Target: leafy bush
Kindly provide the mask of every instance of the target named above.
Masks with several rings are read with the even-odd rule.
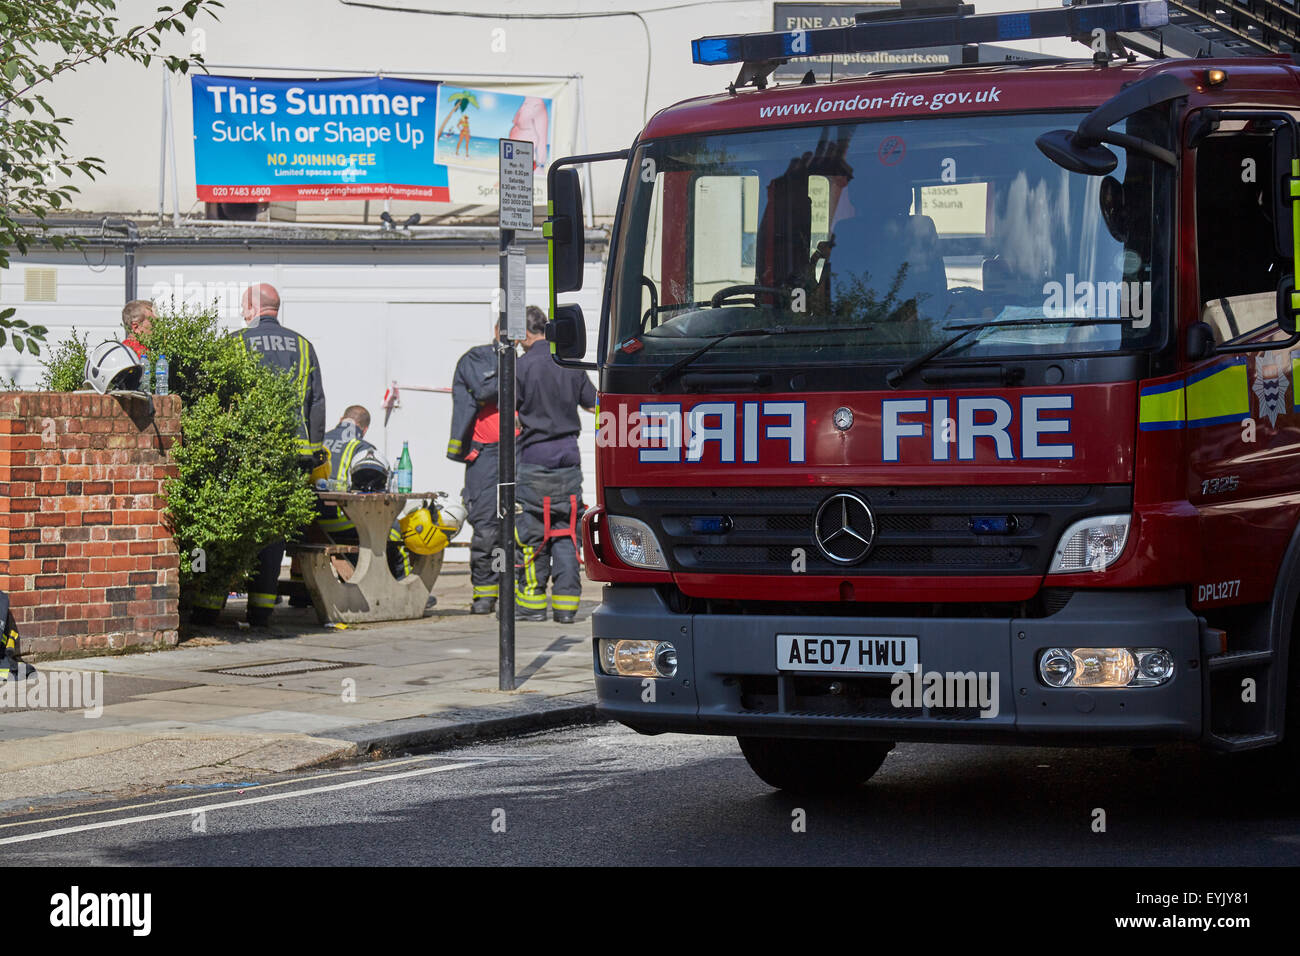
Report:
[[[45,371],[42,377],[39,388],[44,391],[72,392],[84,388],[84,376],[89,332],[78,338],[77,329],[73,327],[70,335],[54,348],[48,359],[42,361]]]
[[[216,309],[200,312],[183,309],[153,318],[151,334],[140,339],[151,355],[166,354],[169,364],[169,391],[182,397],[181,440],[171,451],[179,473],[166,483],[167,519],[181,555],[180,576],[182,607],[190,606],[197,595],[222,597],[249,572],[261,547],[294,534],[315,517],[314,496],[297,466],[295,448],[297,399],[291,380],[249,356],[238,336],[226,336],[218,327]]]
[[[34,356],[40,356],[40,344],[44,342],[48,329],[41,325],[30,325],[24,320],[12,318],[17,313],[15,308],[0,309],[0,349],[8,342],[16,351],[21,352],[25,349]],[[4,253],[0,252],[0,260]],[[5,264],[0,262],[0,268]]]

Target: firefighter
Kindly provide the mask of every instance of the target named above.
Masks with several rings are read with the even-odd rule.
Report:
[[[495,343],[471,347],[459,360],[454,371],[452,390],[453,406],[447,457],[467,465],[462,500],[473,530],[470,546],[470,566],[473,595],[471,614],[491,614],[495,609],[499,593],[499,572],[494,567],[493,551],[499,539],[500,523],[497,507],[499,415],[498,408],[498,361]],[[499,336],[498,324],[493,325],[493,343]]]
[[[519,620],[540,621],[546,620],[548,578],[552,583],[551,604],[554,621],[571,624],[575,617],[582,589],[575,538],[563,535],[545,537],[547,497],[550,501],[550,530],[576,529],[581,512],[582,476],[578,436],[581,430],[578,407],[594,413],[597,397],[592,383],[584,372],[555,365],[545,344],[546,315],[539,307],[529,306],[526,311],[527,325],[524,352],[517,365],[516,384],[519,421],[517,499],[522,509],[516,520],[517,568],[516,615]],[[578,507],[571,507],[570,496]]]
[[[298,428],[295,445],[300,465],[309,472],[323,460],[323,440],[325,431],[326,411],[320,366],[314,348],[306,338],[280,325],[278,318],[280,299],[274,287],[265,282],[246,289],[242,302],[243,316],[246,326],[240,333],[245,348],[266,363],[291,377],[299,397]],[[276,601],[280,569],[285,549],[284,540],[268,544],[259,554],[257,570],[249,587],[247,616],[250,624],[261,627],[268,624]]]
[[[148,336],[152,330],[152,320],[157,317],[151,300],[133,300],[126,303],[122,311],[122,321],[127,337],[122,343],[134,351],[142,360],[145,356],[147,351],[139,341],[139,336]]]
[[[0,681],[30,679],[36,675],[36,669],[31,665],[21,660],[21,652],[20,637],[10,607],[10,599],[6,592],[0,589]]]
[[[372,420],[367,409],[359,405],[348,406],[337,426],[324,434],[323,445],[329,452],[330,477],[333,488],[356,490],[385,490],[389,470],[373,445],[363,439]],[[354,525],[340,506],[320,503],[318,525],[334,543],[353,545],[358,540]],[[410,555],[402,543],[402,536],[396,522],[390,530],[387,552],[389,567],[394,577],[400,579],[411,572]],[[363,462],[375,463],[367,470],[377,473],[374,481],[382,483],[378,489],[372,483],[363,488],[353,481],[353,466]]]

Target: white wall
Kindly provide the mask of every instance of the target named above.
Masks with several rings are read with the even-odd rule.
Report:
[[[450,387],[454,365],[467,348],[488,341],[496,314],[497,252],[495,245],[466,247],[434,253],[346,253],[329,250],[271,251],[216,250],[197,252],[152,249],[141,252],[137,294],[165,300],[176,286],[191,297],[226,297],[233,304],[243,283],[268,280],[282,296],[281,322],[311,340],[321,361],[329,428],[349,404],[362,404],[370,410],[373,424],[367,437],[395,464],[404,440],[410,443],[415,491],[445,491],[457,500],[463,483],[463,466],[445,458],[451,411],[450,394],[404,391],[386,426],[380,402],[389,384]],[[50,347],[66,337],[73,326],[91,333],[91,343],[121,335],[120,315],[124,277],[119,254],[99,264],[99,252],[88,250],[85,257],[49,254],[27,257],[0,275],[0,306],[15,305],[18,318],[48,327]],[[35,303],[23,301],[22,271],[31,267],[57,269],[57,301]],[[35,387],[43,370],[38,360],[6,348],[0,351],[0,376],[16,379],[21,387]],[[598,259],[588,262],[582,291],[561,298],[580,303],[593,328],[599,312],[603,269]],[[544,257],[536,247],[530,251],[527,277],[529,302],[547,307],[547,277]],[[594,503],[594,420],[584,414],[584,495]],[[222,323],[232,331],[243,324],[232,309]]]
[[[256,75],[255,66],[356,73],[488,73],[500,78],[544,74],[583,74],[588,148],[593,152],[625,148],[655,111],[688,97],[721,93],[736,74],[735,66],[704,67],[691,64],[690,40],[707,35],[767,31],[773,28],[773,4],[756,0],[715,0],[705,3],[668,0],[650,6],[618,0],[481,0],[468,6],[449,0],[391,0],[394,6],[451,12],[585,14],[583,20],[486,19],[383,11],[350,5],[344,0],[226,0],[218,23],[202,17],[207,61],[214,71]],[[77,182],[83,189],[77,208],[121,212],[156,211],[163,69],[118,62],[88,64],[60,79],[47,93],[52,105],[75,121],[68,133],[71,153],[103,157],[109,171],[94,183]],[[172,78],[181,209],[202,214],[203,207],[195,200],[189,79]],[[597,214],[610,217],[617,198],[617,164],[602,164],[595,169]],[[1058,9],[1061,0],[978,0],[978,13],[1041,7]],[[120,0],[119,11],[124,23],[144,22],[153,13],[158,0]],[[1087,48],[1062,40],[1009,45],[1086,58]],[[167,41],[170,52],[187,53],[193,40],[171,33]],[[638,15],[607,15],[633,9]]]

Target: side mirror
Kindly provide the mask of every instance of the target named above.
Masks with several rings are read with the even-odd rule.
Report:
[[[1277,295],[1277,324],[1281,330],[1291,336],[1295,336],[1297,329],[1297,321],[1300,317],[1300,296],[1297,292],[1295,279],[1294,275],[1286,275],[1280,280]]]
[[[1117,157],[1101,143],[1109,143],[1140,153],[1171,167],[1177,167],[1177,155],[1171,151],[1135,136],[1111,131],[1111,126],[1145,109],[1189,96],[1189,89],[1173,73],[1161,73],[1133,83],[1085,116],[1074,131],[1056,130],[1044,133],[1036,139],[1036,145],[1050,160],[1070,171],[1093,176],[1104,176],[1116,169]]]
[[[1039,150],[1053,162],[1069,171],[1092,176],[1104,176],[1112,172],[1117,166],[1118,158],[1111,150],[1099,143],[1091,144],[1080,142],[1076,132],[1067,130],[1054,130],[1041,134],[1035,141]]]
[[[1292,336],[1297,333],[1297,320],[1300,316],[1300,296],[1296,290],[1295,270],[1300,267],[1300,203],[1300,162],[1295,157],[1297,135],[1293,121],[1278,127],[1274,137],[1274,206],[1273,213],[1276,249],[1279,259],[1291,261],[1291,274],[1284,274],[1279,282],[1277,297],[1277,323],[1281,330]]]
[[[1215,344],[1213,332],[1208,323],[1198,321],[1189,326],[1186,333],[1186,354],[1188,361],[1198,361],[1211,355],[1215,350]]]
[[[1295,146],[1290,125],[1283,124],[1275,131],[1273,147],[1273,166],[1275,173],[1273,196],[1273,217],[1277,257],[1286,260],[1295,257],[1294,234],[1294,208],[1292,192],[1292,180],[1300,171],[1295,168]]]
[[[566,365],[570,362],[580,362],[586,354],[586,330],[584,316],[581,308],[578,304],[560,305],[555,309],[553,319],[546,324],[546,337],[550,345],[552,356],[558,364]]]
[[[582,289],[585,243],[582,193],[578,171],[574,168],[552,166],[548,179],[548,217],[543,227],[543,234],[547,240],[554,294]]]

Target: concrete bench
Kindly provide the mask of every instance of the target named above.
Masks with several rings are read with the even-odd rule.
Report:
[[[356,623],[418,619],[423,616],[430,593],[442,566],[443,554],[410,555],[412,573],[399,580],[394,578],[387,562],[389,531],[407,500],[432,500],[435,494],[316,492],[322,503],[340,506],[355,528],[359,542],[355,545],[307,543],[291,545],[289,550],[298,556],[304,583],[311,596],[321,623]],[[356,555],[356,566],[348,580],[342,580],[333,565],[333,558]]]

